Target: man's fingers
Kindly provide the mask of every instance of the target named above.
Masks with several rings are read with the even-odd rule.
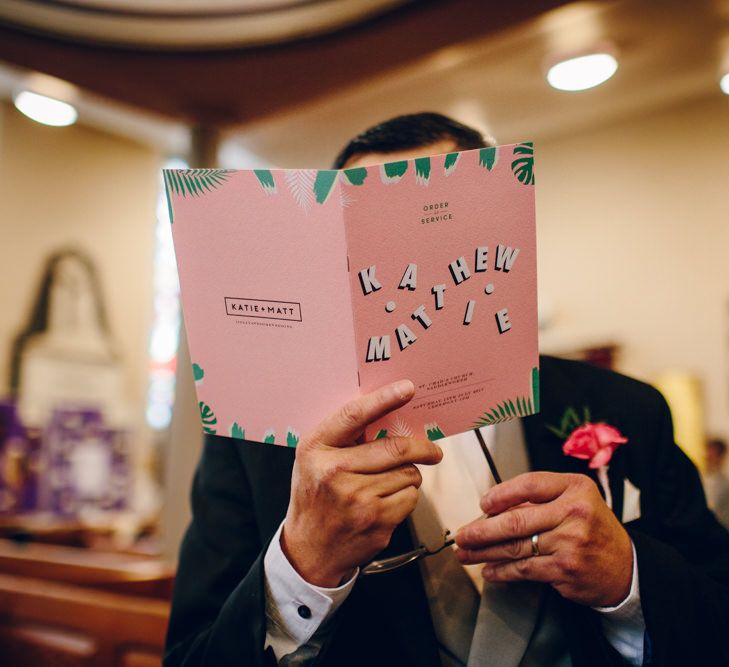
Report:
[[[383,473],[379,473],[368,475],[367,483],[369,490],[377,496],[382,497],[391,495],[409,486],[419,488],[422,482],[422,476],[416,466],[411,464],[407,464]]]
[[[414,509],[418,498],[418,490],[412,486],[408,486],[393,494],[381,499],[382,509],[381,519],[386,525],[397,526],[410,515]]]
[[[561,573],[554,556],[537,556],[511,561],[487,564],[482,569],[482,575],[487,582],[501,582],[532,581],[548,583],[554,583],[560,581]]]
[[[495,486],[485,493],[481,500],[481,508],[484,513],[491,515],[498,514],[510,508],[523,503],[545,503],[553,500],[560,496],[579,475],[547,472],[531,472],[522,474]]]
[[[479,518],[459,530],[454,538],[459,548],[466,550],[479,550],[490,546],[523,538],[527,538],[536,533],[540,534],[554,528],[561,523],[564,517],[564,511],[560,504],[555,503],[540,505],[527,505],[493,516]]]
[[[489,563],[495,563],[526,558],[533,556],[532,538],[530,536],[496,544],[480,549],[457,549],[456,554],[460,562],[464,564]],[[553,554],[554,538],[554,531],[547,531],[538,535],[538,547],[541,556]]]
[[[351,401],[323,420],[308,437],[307,441],[334,447],[349,445],[360,435],[368,424],[380,418],[405,404],[412,398],[415,389],[413,383],[409,380],[400,380]]]
[[[352,472],[363,473],[376,473],[385,472],[406,464],[421,464],[432,465],[441,461],[443,454],[439,446],[430,440],[401,437],[388,437],[348,448],[346,452],[349,468]]]

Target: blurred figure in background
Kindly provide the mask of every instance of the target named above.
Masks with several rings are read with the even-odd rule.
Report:
[[[724,440],[717,438],[709,438],[706,444],[706,472],[704,476],[704,484],[708,505],[713,511],[719,520],[725,527],[729,528],[729,479],[724,469],[727,452],[727,445]]]

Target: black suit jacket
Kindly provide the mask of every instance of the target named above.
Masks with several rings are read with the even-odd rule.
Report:
[[[545,427],[558,424],[567,407],[589,407],[594,421],[604,421],[619,428],[630,442],[617,450],[610,464],[610,480],[615,514],[622,515],[624,477],[641,490],[641,518],[626,525],[635,545],[639,567],[641,601],[655,665],[729,665],[729,536],[707,508],[697,470],[674,443],[671,416],[659,392],[633,379],[575,362],[545,357],[541,361],[542,413],[522,420],[532,469],[590,474],[586,462],[562,455],[562,441]],[[263,558],[267,545],[286,513],[295,450],[208,435],[191,490],[193,518],[182,544],[167,640],[165,666],[261,666],[270,662],[263,650],[266,633]],[[316,661],[318,666],[438,666],[440,661],[419,568],[407,567],[390,574],[359,578],[350,595],[338,611],[335,628]],[[549,589],[558,599],[575,665],[621,665],[621,659],[601,634],[598,613],[565,600]],[[399,526],[383,556],[413,548],[406,524]]]

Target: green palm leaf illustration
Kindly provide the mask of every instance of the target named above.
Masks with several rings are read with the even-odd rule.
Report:
[[[290,426],[287,430],[287,436],[286,441],[287,447],[296,447],[300,439],[298,433],[293,429]]]
[[[322,204],[326,202],[334,186],[338,172],[335,170],[319,170],[316,177],[313,188],[316,202]]]
[[[424,426],[426,433],[427,438],[432,441],[444,438],[445,436],[440,428],[437,423],[433,422],[434,423],[429,423]]]
[[[404,160],[402,161],[398,161],[387,163],[381,165],[381,179],[383,183],[388,184],[398,182],[406,172],[408,167],[408,161]]]
[[[385,438],[387,435],[387,429],[380,429],[375,436],[374,440]]]
[[[202,380],[204,376],[204,372],[203,368],[196,363],[192,363],[193,378],[196,383]]]
[[[340,196],[340,203],[343,208],[348,208],[357,200],[349,194],[344,188],[340,188],[339,192]]]
[[[489,172],[492,170],[496,163],[498,158],[497,147],[490,147],[479,150],[479,165],[486,168]]]
[[[274,194],[277,192],[276,185],[272,172],[270,170],[262,169],[255,169],[254,172],[262,187],[267,194]]]
[[[478,427],[490,425],[498,423],[514,418],[527,416],[533,414],[532,403],[530,397],[517,397],[512,399],[508,399],[485,411],[474,424],[474,427]]]
[[[241,439],[245,439],[245,431],[237,422],[233,422],[230,428],[230,434],[232,438]]]
[[[413,432],[411,428],[402,418],[403,417],[398,416],[392,424],[391,429],[389,429],[390,435],[394,437],[413,437]]]
[[[217,419],[212,409],[208,405],[201,401],[199,403],[199,408],[204,432],[210,434],[216,434],[216,429]]]
[[[264,434],[263,442],[269,444],[274,444],[275,442],[275,434],[273,430],[272,429],[268,429]]]
[[[364,167],[359,167],[355,168],[351,168],[343,170],[343,174],[345,181],[352,185],[357,186],[362,185],[367,177],[368,173],[367,169]]]
[[[515,146],[513,150],[513,155],[518,157],[512,161],[511,166],[512,171],[518,180],[525,185],[533,185],[535,181],[533,164],[534,160],[533,156],[534,152],[533,147],[533,142],[525,142]]]
[[[171,224],[175,223],[174,222],[174,213],[170,193],[170,188],[167,179],[166,174],[163,179],[165,184],[165,193],[169,219]]]
[[[427,186],[429,181],[431,168],[431,161],[429,157],[425,157],[421,158],[416,158],[414,161],[416,180],[417,183]]]
[[[179,169],[175,170],[164,170],[164,176],[167,187],[170,192],[183,197],[190,195],[196,197],[212,191],[228,180],[233,170],[221,169]]]
[[[314,185],[316,178],[317,170],[303,169],[294,169],[285,171],[285,178],[290,192],[297,205],[307,213],[310,209],[314,202]]]
[[[539,368],[536,367],[532,369],[532,395],[534,411],[539,413],[540,409],[540,383]]]
[[[448,176],[454,171],[457,164],[460,158],[461,153],[451,153],[445,156],[444,167],[445,175]]]

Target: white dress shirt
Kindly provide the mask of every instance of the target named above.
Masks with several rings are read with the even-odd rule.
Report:
[[[264,556],[267,626],[266,647],[271,646],[278,660],[301,647],[317,652],[326,638],[330,620],[349,594],[359,573],[338,588],[323,588],[307,583],[296,571],[283,553],[280,542],[283,521]],[[423,481],[420,492],[430,498],[437,498],[436,520],[443,526],[459,527],[480,516],[479,499],[492,483],[478,443],[473,432],[444,439],[441,443],[445,458],[436,466],[422,467]],[[633,545],[633,572],[630,592],[627,598],[616,607],[594,607],[602,616],[603,633],[610,644],[632,665],[642,665],[645,627],[640,600],[637,560]],[[510,427],[484,427],[482,432],[492,452],[495,439],[498,445],[499,429],[514,428]],[[484,583],[479,574],[481,566],[466,566],[466,571],[480,591]],[[448,488],[458,488],[457,502],[443,502],[443,498],[453,498],[457,495],[443,492]],[[526,451],[522,436],[521,446]]]
[[[267,637],[266,646],[271,645],[278,660],[287,654],[308,643],[319,649],[325,636],[326,624],[349,594],[359,573],[358,569],[351,579],[337,588],[324,588],[307,583],[291,565],[282,550],[280,543],[280,537],[283,526],[283,521],[272,540],[264,558],[267,628]]]

